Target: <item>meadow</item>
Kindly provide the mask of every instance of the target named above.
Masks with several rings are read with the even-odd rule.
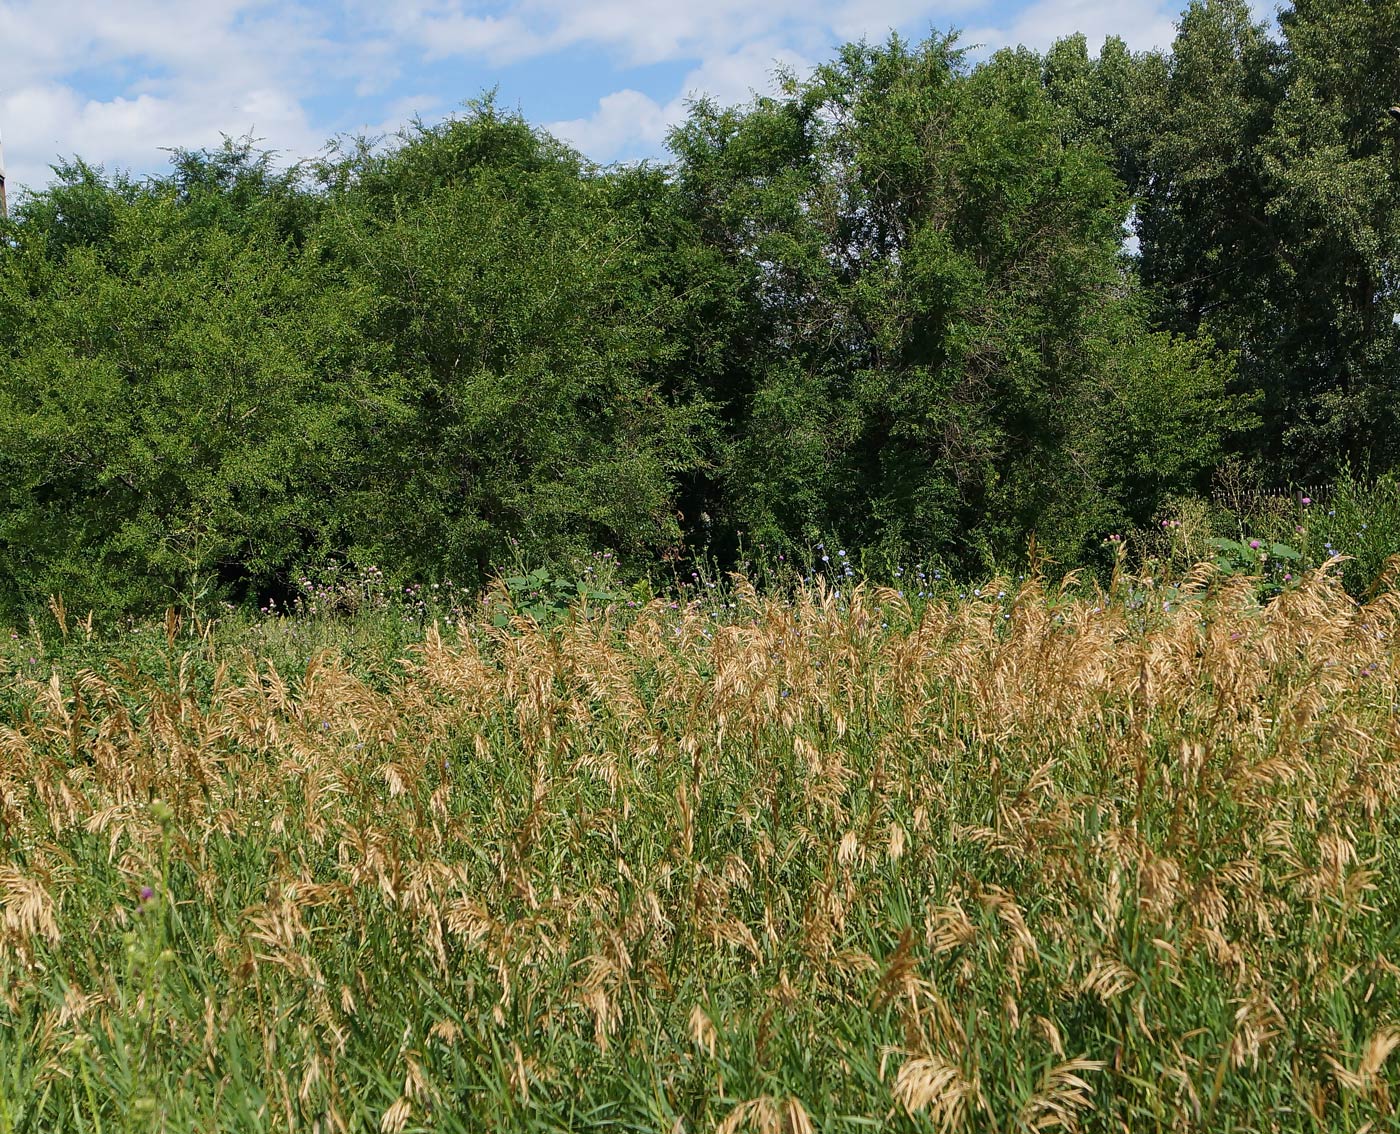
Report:
[[[961,595],[821,584],[762,595],[737,576],[702,602],[636,601],[548,618],[469,616],[390,630],[364,613],[157,626],[105,640],[61,609],[0,645],[0,1133],[78,1131],[764,1131],[1384,1131],[1400,1122],[1400,730],[1395,660],[1400,597],[1384,586],[1362,603],[1341,589],[1333,563],[1261,603],[1255,583],[1202,566],[1168,592],[1151,579],[1095,584],[998,579]]]

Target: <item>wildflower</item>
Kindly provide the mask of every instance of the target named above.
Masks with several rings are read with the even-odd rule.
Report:
[[[1249,540],[1249,547],[1252,549],[1258,549],[1260,546],[1260,541],[1256,539]]]
[[[1310,497],[1305,496],[1301,498],[1301,502],[1302,506],[1306,507],[1310,505],[1312,501]]]

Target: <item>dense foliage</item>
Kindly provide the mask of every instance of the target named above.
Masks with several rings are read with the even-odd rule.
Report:
[[[395,145],[345,145],[317,164],[281,172],[247,140],[176,155],[169,176],[139,183],[72,161],[19,205],[0,242],[0,606],[11,617],[61,594],[72,608],[129,613],[285,596],[302,570],[337,563],[380,566],[396,578],[479,584],[503,564],[548,565],[606,547],[634,571],[709,555],[730,566],[755,544],[776,558],[827,540],[880,560],[930,558],[961,570],[982,570],[1024,555],[1029,541],[1067,565],[1092,560],[1105,534],[1155,522],[1166,502],[1206,494],[1219,467],[1267,485],[1328,480],[1347,468],[1380,475],[1395,465],[1400,126],[1385,111],[1400,83],[1400,2],[1301,0],[1282,11],[1276,33],[1252,22],[1244,0],[1198,0],[1185,13],[1172,51],[1135,55],[1111,38],[1094,57],[1082,37],[971,63],[952,38],[849,46],[817,71],[743,107],[697,103],[672,136],[669,164],[601,169],[487,100],[440,127],[414,126]]]

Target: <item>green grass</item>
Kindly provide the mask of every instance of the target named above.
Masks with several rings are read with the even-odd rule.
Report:
[[[1163,608],[1143,580],[1106,594],[1044,593],[1037,581],[917,604],[878,588],[762,600],[738,584],[713,610],[656,605],[548,626],[470,621],[445,638],[393,614],[229,621],[198,636],[173,624],[106,639],[77,629],[9,640],[0,744],[0,1131],[525,1130],[867,1130],[1320,1131],[1394,1128],[1400,1024],[1400,769],[1392,596],[1359,607],[1325,576],[1314,576],[1261,609],[1247,581],[1188,586]]]

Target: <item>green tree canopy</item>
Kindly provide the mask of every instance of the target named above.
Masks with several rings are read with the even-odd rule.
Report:
[[[673,137],[677,186],[696,232],[723,254],[750,310],[727,345],[724,385],[712,391],[724,410],[731,440],[719,500],[727,522],[765,541],[801,541],[832,535],[859,547],[927,552],[971,563],[1017,553],[1030,530],[1066,554],[1077,554],[1090,532],[1150,508],[1160,493],[1200,481],[1239,415],[1223,388],[1228,369],[1206,350],[1151,336],[1120,246],[1129,202],[1096,141],[1073,136],[1074,118],[1047,93],[1040,60],[1029,52],[1004,52],[972,69],[951,37],[919,44],[852,45],[806,81],[789,80],[784,96],[729,110],[701,102]],[[1125,379],[1148,359],[1171,374],[1194,374],[1181,400],[1151,396],[1167,430],[1138,438],[1152,466],[1172,471],[1151,483],[1118,475],[1108,442],[1144,411],[1132,401],[1146,387]],[[1191,420],[1202,444],[1155,461],[1156,448],[1177,421]]]
[[[1400,373],[1400,338],[1396,330],[1400,126],[1386,111],[1400,96],[1400,4],[1393,0],[1300,0],[1279,10],[1277,36],[1253,18],[1245,0],[1194,0],[1184,13],[1170,54],[1130,57],[1110,43],[1094,64],[1082,60],[1082,47],[1066,42],[1050,53],[1049,85],[1081,135],[1100,138],[1135,198],[1141,281],[1152,298],[1154,325],[1195,338],[1211,338],[1238,355],[1240,385],[1260,398],[1260,430],[1239,452],[1268,481],[1327,479],[1347,464],[1384,471],[1398,459],[1395,373]],[[1127,113],[1105,111],[1115,103]]]

